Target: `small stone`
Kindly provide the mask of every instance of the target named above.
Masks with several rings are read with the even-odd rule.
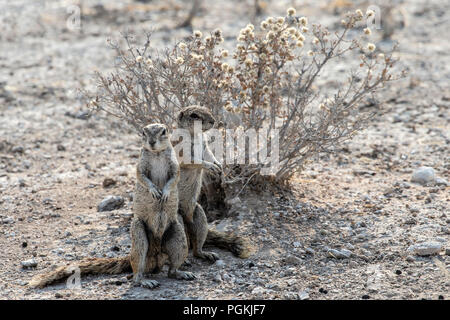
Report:
[[[219,267],[223,267],[225,266],[225,262],[222,260],[220,259],[215,261],[215,265]]]
[[[266,290],[261,287],[257,287],[253,289],[251,293],[254,295],[262,295],[265,291]]]
[[[99,204],[97,210],[98,208],[98,213],[99,212],[111,211],[119,209],[124,205],[124,198],[120,196],[113,196],[112,195],[105,197]]]
[[[57,147],[57,151],[66,151],[66,149],[64,145],[60,144],[58,144]]]
[[[57,292],[56,294],[55,292],[55,298],[63,298],[63,295],[61,293]]]
[[[24,153],[24,147],[20,146],[14,146],[11,150],[11,152],[16,153],[20,153],[20,154]]]
[[[438,242],[426,242],[418,244],[408,247],[408,251],[415,253],[416,255],[423,256],[427,256],[439,253],[443,248],[443,244]]]
[[[213,280],[216,282],[222,282],[222,278],[220,274],[217,274],[215,275]]]
[[[105,188],[116,185],[117,182],[114,179],[110,178],[105,178],[103,181],[103,187]]]
[[[440,186],[447,186],[448,184],[447,180],[443,179],[444,178],[437,177],[435,180],[435,185]]]
[[[33,259],[28,259],[30,260],[26,260],[21,262],[22,268],[26,269],[33,268],[37,267],[37,262]]]
[[[285,259],[285,262],[289,264],[296,265],[300,264],[301,263],[301,259],[297,257],[292,255],[288,255]]]
[[[319,293],[327,294],[328,292],[328,290],[321,288],[319,289]]]
[[[448,248],[445,250],[445,254],[450,256],[450,248]]]
[[[351,251],[345,249],[339,250],[333,249],[329,249],[328,251],[328,255],[331,257],[339,259],[345,259],[350,257],[352,253]]]
[[[311,248],[309,247],[305,249],[305,252],[309,254],[314,255],[315,251]]]
[[[293,242],[293,246],[296,248],[297,248],[301,247],[301,243],[296,241],[297,242]]]
[[[370,299],[370,296],[368,295],[363,295],[362,298],[363,299],[365,300]]]
[[[406,261],[410,262],[414,262],[415,260],[416,259],[412,256],[410,255],[406,257]]]
[[[397,275],[401,275],[402,273],[402,271],[400,270],[396,270],[395,273]]]
[[[5,218],[4,218],[0,221],[4,224],[13,224],[15,222],[13,218],[11,217],[7,217]]]
[[[308,300],[309,298],[309,293],[307,291],[303,291],[298,294],[298,299],[301,300]]]
[[[24,243],[23,241],[21,246],[23,247],[21,248],[26,248],[28,245],[28,243],[24,241]]]
[[[412,176],[411,178],[411,182],[420,183],[418,184],[424,185],[435,181],[435,173],[433,168],[429,167],[420,167],[414,171]]]

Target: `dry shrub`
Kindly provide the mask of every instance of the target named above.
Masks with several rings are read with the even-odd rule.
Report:
[[[364,29],[365,21],[373,12],[363,14],[360,10],[347,14],[340,29],[333,33],[319,24],[308,25],[308,18],[296,16],[295,10],[290,8],[285,17],[268,17],[258,28],[250,24],[239,32],[235,51],[230,53],[220,47],[223,40],[222,32],[218,29],[205,36],[198,30],[188,39],[162,51],[156,51],[150,54],[151,35],[147,33],[147,41],[143,47],[137,47],[132,43],[130,34],[124,34],[127,45],[125,49],[111,43],[121,61],[116,71],[109,76],[98,74],[98,92],[91,105],[125,120],[136,128],[139,133],[142,126],[152,122],[161,122],[172,126],[176,114],[180,108],[194,104],[208,107],[225,128],[238,125],[244,129],[277,128],[279,133],[279,168],[270,179],[279,183],[287,181],[296,171],[301,170],[308,159],[320,153],[333,151],[343,141],[350,138],[364,127],[378,109],[377,103],[372,110],[361,109],[359,105],[371,94],[402,75],[393,76],[394,59],[391,52],[383,53],[368,41],[371,30]],[[322,94],[317,81],[331,61],[338,59],[348,54],[357,67],[348,66],[348,72],[333,95]],[[251,177],[260,177],[264,164],[250,164],[232,165],[224,164],[225,176],[228,183],[240,182],[245,185]]]

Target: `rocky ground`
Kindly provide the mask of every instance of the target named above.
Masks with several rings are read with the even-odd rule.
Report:
[[[154,48],[161,48],[189,34],[190,30],[173,28],[186,14],[188,6],[180,1],[152,1],[147,4],[130,1],[82,1],[80,29],[75,20],[66,21],[76,12],[78,1],[1,1],[0,6],[0,206],[0,299],[247,299],[449,299],[450,234],[449,189],[450,44],[444,37],[450,27],[450,5],[439,1],[397,1],[392,14],[395,28],[391,39],[400,42],[399,56],[409,76],[387,87],[380,97],[386,102],[385,109],[366,130],[344,145],[340,153],[314,159],[303,172],[292,178],[292,192],[245,192],[233,203],[238,216],[214,222],[217,228],[235,230],[251,238],[256,250],[248,260],[241,260],[222,250],[214,249],[222,258],[212,265],[190,258],[191,266],[187,268],[199,277],[190,283],[170,280],[163,274],[156,276],[162,286],[156,290],[134,288],[124,275],[83,277],[81,290],[68,289],[64,283],[39,290],[26,289],[26,283],[34,276],[55,266],[89,257],[112,257],[126,255],[130,248],[129,229],[135,168],[139,147],[136,135],[121,123],[102,114],[89,115],[77,93],[78,88],[93,89],[92,71],[109,71],[114,64],[113,53],[106,44],[106,38],[119,38],[120,30],[154,28]],[[227,46],[233,47],[236,33],[252,18],[253,1],[207,1],[193,22],[194,28],[206,31],[219,27],[223,29]],[[311,20],[332,26],[340,20],[339,14],[345,10],[346,1],[270,1],[265,14],[280,15],[292,4]],[[97,205],[107,196],[122,196],[123,206],[114,211],[98,212]],[[380,48],[392,42],[379,38],[383,30],[377,30],[374,40]],[[352,9],[382,3],[355,1]],[[321,80],[325,86],[335,74]]]

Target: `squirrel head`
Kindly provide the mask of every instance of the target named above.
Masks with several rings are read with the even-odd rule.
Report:
[[[154,152],[159,152],[164,150],[168,148],[171,144],[170,139],[170,135],[166,126],[167,125],[156,123],[158,124],[151,124],[144,127],[142,131],[143,147],[149,151]]]
[[[177,124],[178,128],[183,128],[192,131],[194,127],[194,124],[196,121],[201,122],[203,132],[208,130],[212,128],[216,122],[216,121],[211,112],[207,108],[195,105],[194,105],[183,108],[180,112],[177,117]]]

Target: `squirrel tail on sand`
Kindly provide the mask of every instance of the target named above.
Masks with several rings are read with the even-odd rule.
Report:
[[[243,259],[248,258],[252,252],[252,247],[249,240],[245,238],[241,237],[230,232],[222,232],[214,230],[209,229],[205,243],[205,244],[210,245],[229,250],[236,256]]]
[[[118,274],[131,271],[130,256],[115,258],[89,258],[82,261],[80,263],[67,266],[58,267],[56,270],[33,277],[28,286],[32,288],[42,288],[53,283],[70,277],[74,272],[74,268],[79,268],[80,272],[80,275],[95,274]]]

